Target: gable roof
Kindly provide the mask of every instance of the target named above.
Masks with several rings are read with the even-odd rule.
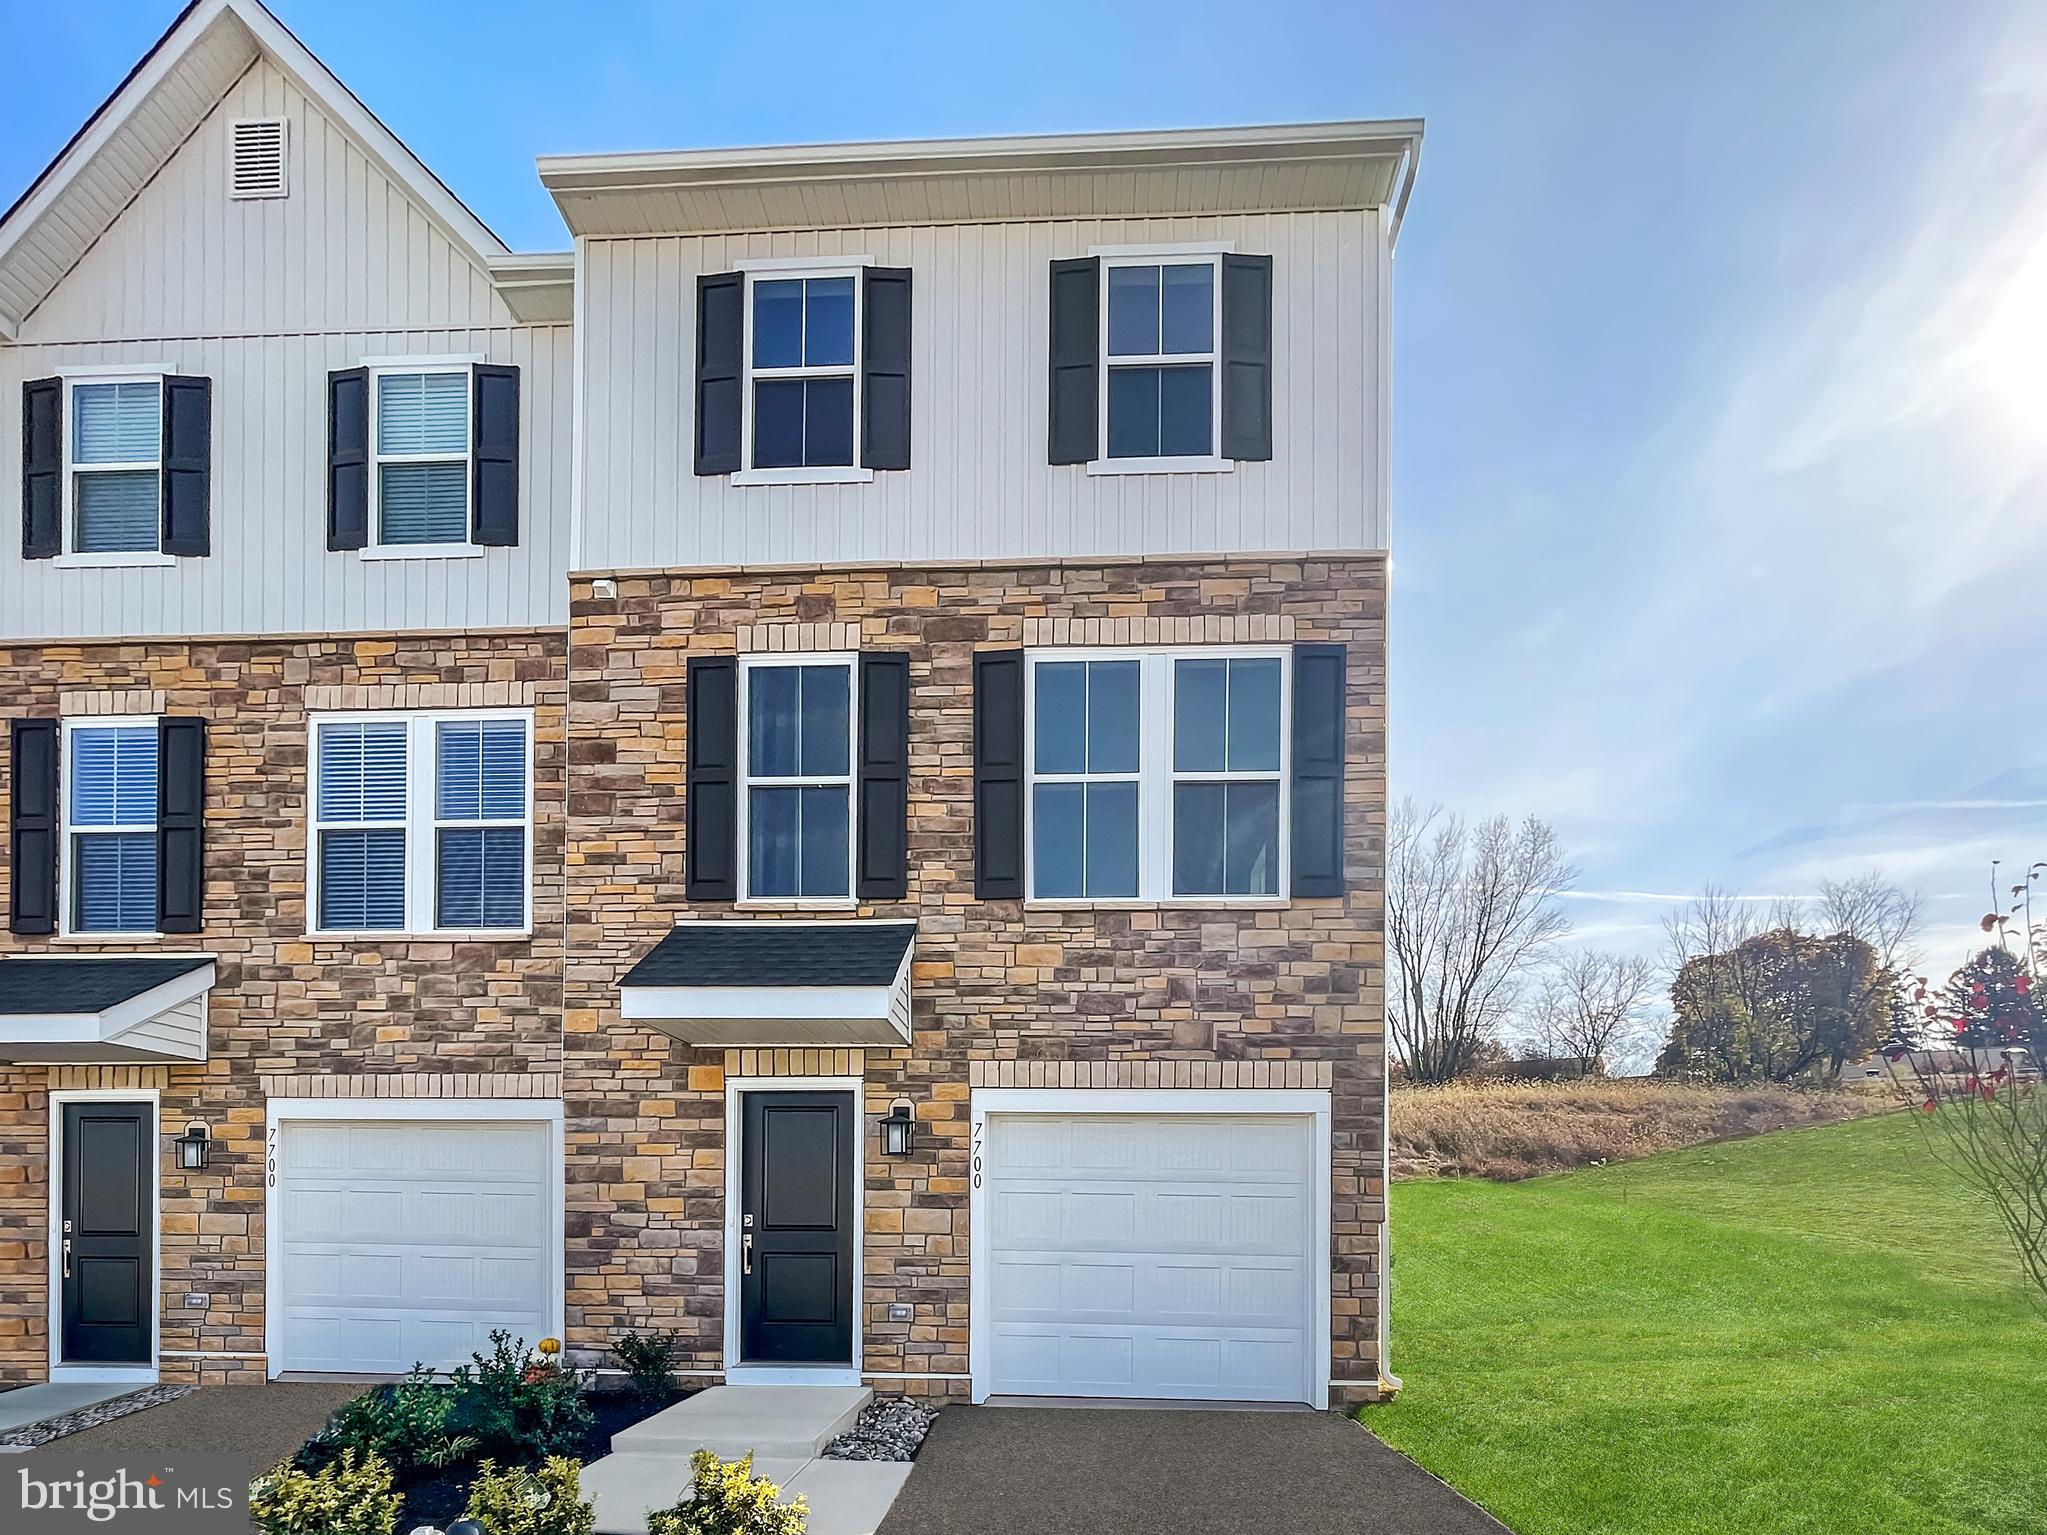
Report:
[[[258,0],[194,0],[0,220],[0,342],[10,338],[175,154],[242,75],[260,59],[268,59],[356,139],[365,151],[478,266],[498,277],[500,264],[517,261],[502,240],[466,206]],[[524,295],[536,293],[531,265],[513,274]]]

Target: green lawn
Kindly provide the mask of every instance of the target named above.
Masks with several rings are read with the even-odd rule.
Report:
[[[1515,1184],[1456,1181],[1401,1183],[1394,1192],[1393,1368],[1408,1384],[1396,1403],[1362,1412],[1366,1425],[1525,1535],[1706,1535],[2047,1532],[2047,1320],[2031,1304],[1991,1216],[1926,1155],[1920,1125],[1894,1115],[1676,1152],[1638,1162]]]

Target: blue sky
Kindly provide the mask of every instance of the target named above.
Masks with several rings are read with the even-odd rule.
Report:
[[[560,3],[276,2],[282,18],[515,248],[563,248],[567,239],[531,168],[536,154],[791,141],[1419,115],[1429,120],[1421,176],[1396,268],[1392,753],[1396,793],[1552,819],[1581,862],[1577,941],[1653,949],[1662,912],[1709,879],[1758,895],[1807,892],[1819,878],[1880,866],[1928,896],[1928,961],[1957,959],[1985,899],[1988,860],[2047,858],[2047,724],[2035,697],[2047,521],[2047,13],[1996,3],[1261,4],[1248,36],[1241,5],[1153,2],[990,6],[589,4],[569,26]],[[167,0],[57,5],[0,0],[0,58],[29,61],[0,96],[0,203],[24,187],[177,11]]]

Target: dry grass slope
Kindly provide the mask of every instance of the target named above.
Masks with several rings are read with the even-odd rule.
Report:
[[[1799,1126],[1839,1122],[1893,1109],[1897,1100],[1878,1092],[1818,1091],[1773,1086],[1724,1087],[1650,1081],[1597,1079],[1570,1083],[1470,1083],[1394,1089],[1391,1110],[1391,1153],[1395,1178],[1459,1175],[1514,1180],[1658,1153],[1705,1142]]]

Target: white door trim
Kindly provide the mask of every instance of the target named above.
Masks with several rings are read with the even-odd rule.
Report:
[[[162,1304],[162,1239],[161,1220],[162,1124],[160,1088],[55,1089],[49,1090],[47,1287],[48,1377],[54,1382],[154,1383],[158,1378]],[[63,1173],[62,1118],[65,1103],[84,1102],[147,1102],[151,1109],[151,1199],[152,1203],[151,1326],[151,1357],[147,1366],[68,1365],[62,1362],[61,1212],[63,1205]]]
[[[270,1098],[267,1106],[264,1171],[265,1375],[274,1379],[281,1371],[281,1266],[276,1235],[280,1230],[276,1205],[282,1123],[289,1121],[413,1121],[544,1124],[547,1128],[551,1186],[548,1243],[553,1256],[548,1271],[551,1335],[560,1339],[565,1333],[565,1167],[563,1106],[559,1100],[529,1099],[514,1100],[341,1098],[321,1099]]]
[[[1331,1092],[1326,1089],[1100,1089],[1008,1088],[973,1090],[970,1099],[970,1162],[969,1227],[971,1400],[978,1405],[990,1396],[992,1384],[990,1265],[979,1261],[981,1236],[988,1229],[983,1172],[986,1122],[988,1115],[1278,1115],[1310,1118],[1315,1160],[1314,1324],[1320,1343],[1319,1354],[1311,1350],[1302,1398],[1321,1411],[1328,1408],[1331,1366],[1331,1201]]]
[[[724,1379],[729,1384],[859,1385],[863,1357],[864,1263],[864,1163],[866,1132],[863,1077],[749,1077],[727,1076],[725,1083],[725,1158],[724,1277],[722,1363]],[[743,1093],[779,1091],[843,1092],[851,1096],[854,1118],[852,1165],[853,1211],[853,1305],[851,1358],[844,1367],[832,1365],[807,1366],[747,1365],[741,1362],[740,1316],[739,1229],[743,1151]]]

